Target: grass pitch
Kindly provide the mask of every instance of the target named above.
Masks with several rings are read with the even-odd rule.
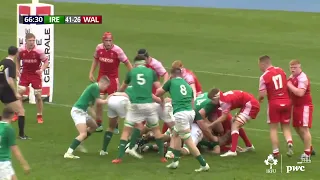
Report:
[[[89,4],[55,3],[55,15],[103,15],[103,25],[55,25],[55,78],[54,105],[45,104],[44,117],[45,123],[41,125],[36,123],[36,110],[34,105],[25,104],[27,116],[26,133],[34,139],[27,141],[17,141],[32,168],[32,173],[28,176],[23,175],[21,169],[15,160],[14,166],[20,180],[36,180],[81,180],[88,179],[92,180],[111,179],[123,180],[172,179],[193,179],[212,178],[230,180],[267,180],[275,179],[308,180],[317,179],[320,175],[318,168],[320,162],[317,157],[312,158],[312,164],[307,164],[305,172],[284,173],[287,165],[296,165],[297,159],[303,150],[303,146],[298,136],[294,135],[296,154],[291,159],[285,156],[285,144],[282,140],[281,151],[283,155],[283,174],[279,165],[275,166],[277,174],[265,174],[267,167],[263,162],[271,151],[271,147],[266,122],[266,103],[263,104],[258,119],[246,125],[247,132],[257,151],[253,153],[242,154],[234,158],[222,158],[208,154],[204,155],[211,167],[211,172],[196,174],[193,170],[199,166],[192,157],[183,157],[180,168],[173,171],[166,169],[164,164],[161,164],[155,154],[147,154],[143,160],[137,160],[127,156],[121,165],[111,165],[111,160],[116,157],[119,140],[119,136],[114,136],[109,149],[109,155],[103,158],[98,155],[102,141],[102,133],[95,133],[85,144],[89,150],[89,154],[76,154],[82,157],[78,160],[69,160],[63,159],[63,155],[76,133],[70,114],[70,107],[76,100],[89,82],[88,75],[94,49],[100,41],[102,33],[106,31],[113,32],[116,44],[122,47],[131,59],[138,48],[147,48],[152,56],[162,61],[164,65],[169,66],[173,60],[179,59],[183,61],[187,67],[195,71],[205,90],[214,86],[225,90],[240,89],[257,95],[258,89],[258,78],[261,74],[257,65],[257,59],[260,55],[269,54],[273,59],[274,65],[288,69],[288,61],[296,57],[302,61],[304,70],[312,80],[312,89],[315,107],[313,127],[312,131],[314,147],[319,150],[320,141],[319,122],[319,97],[320,78],[317,70],[320,65],[319,58],[320,39],[319,30],[320,13],[306,13],[271,11],[255,11],[190,8]],[[0,21],[2,25],[0,30],[1,52],[2,57],[6,55],[6,48],[16,42],[16,1],[3,1],[0,10]],[[123,79],[126,70],[121,66],[121,78]]]

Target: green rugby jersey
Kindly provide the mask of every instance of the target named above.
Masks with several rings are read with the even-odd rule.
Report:
[[[93,83],[86,87],[82,94],[76,102],[73,107],[75,107],[81,109],[85,111],[87,111],[87,110],[89,106],[94,104],[96,100],[96,99],[100,97],[100,89],[98,83]]]
[[[214,110],[215,110],[216,106],[217,105],[212,104],[211,98],[210,100],[208,97],[208,93],[206,92],[207,93],[203,93],[198,96],[195,101],[195,110],[196,112],[195,121],[200,120],[202,120],[202,118],[199,112],[202,108],[203,109],[206,111],[206,116],[207,118],[209,114]]]
[[[183,111],[188,111],[192,110],[193,91],[190,85],[183,79],[179,77],[168,80],[163,86],[163,90],[170,93],[171,99],[172,99],[173,113],[175,113]]]
[[[17,145],[16,144],[15,139],[16,139],[14,131],[11,125],[8,123],[4,121],[0,121],[0,161],[10,161],[11,159],[11,146]]]

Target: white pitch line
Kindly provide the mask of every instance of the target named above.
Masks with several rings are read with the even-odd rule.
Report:
[[[54,103],[46,102],[46,104],[55,106],[62,107],[72,108],[72,105],[62,104]],[[255,131],[262,132],[268,132],[269,134],[269,131],[264,129],[250,128],[245,128],[245,130]],[[316,140],[320,140],[320,137],[312,137],[315,138]],[[282,132],[278,132],[279,134],[283,134]],[[292,134],[297,136],[299,135],[296,134]],[[104,111],[106,111],[105,109]]]
[[[242,78],[259,79],[259,77],[255,76],[251,76],[235,74],[224,73],[214,72],[204,71],[198,70],[194,70],[192,71],[200,73],[209,74],[223,76],[238,77]],[[92,59],[81,58],[68,56],[63,56],[55,55],[55,57],[69,59],[77,60],[82,61],[92,61]],[[311,84],[318,85],[320,85],[320,83],[318,82],[313,82],[315,81],[311,82]],[[0,49],[0,51],[6,52],[8,50],[2,49]],[[164,67],[167,68],[169,67]]]

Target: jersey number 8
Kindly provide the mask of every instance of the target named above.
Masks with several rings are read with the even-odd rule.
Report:
[[[139,85],[143,85],[147,82],[146,81],[144,77],[144,74],[137,74],[137,82]]]
[[[187,95],[187,90],[185,85],[180,85],[180,93],[183,95]]]

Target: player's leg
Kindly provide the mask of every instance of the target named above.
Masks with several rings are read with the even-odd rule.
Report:
[[[114,127],[115,129],[117,124],[118,118],[118,116],[113,116],[108,113],[109,119],[109,125],[107,129],[104,134],[103,139],[103,143],[102,148],[100,152],[100,155],[104,155],[108,154],[107,149],[110,142],[112,138],[114,130]],[[109,113],[109,108],[108,111]]]
[[[25,140],[32,139],[26,135],[25,132],[25,110],[22,104],[22,101],[18,100],[17,99],[14,93],[11,89],[7,89],[6,91],[5,89],[4,95],[2,100],[5,105],[10,108],[14,110],[14,112],[16,112],[18,116],[19,137],[20,139]]]
[[[248,120],[252,119],[248,114],[244,113],[245,109],[240,111],[243,111],[241,112],[236,116],[235,115],[234,120],[231,127],[231,138],[232,142],[231,143],[231,147],[229,151],[221,155],[221,157],[234,156],[238,155],[236,151],[238,146],[239,130]],[[254,117],[257,115],[253,115]]]
[[[67,151],[64,155],[64,158],[75,159],[81,158],[80,157],[73,155],[74,150],[76,150],[79,145],[87,138],[88,134],[87,127],[88,129],[87,122],[88,113],[80,109],[73,107],[71,110],[71,116],[75,124],[77,130],[79,134],[78,135],[72,142],[69,147]]]
[[[291,108],[292,110],[291,104],[287,104],[286,106],[281,106],[279,107],[280,113],[279,112],[280,116],[281,128],[284,136],[286,140],[288,149],[287,155],[290,156],[292,156],[294,154],[293,149],[293,142],[292,137],[290,124],[291,114]]]
[[[139,132],[137,133],[132,133],[131,140],[131,141],[136,141],[137,139],[140,135],[140,130],[137,128],[143,128],[142,120],[144,122],[144,118],[138,110],[139,108],[137,104],[128,104],[128,109],[125,120],[123,131],[120,138],[119,153],[117,158],[111,162],[116,164],[121,163],[124,156],[126,152],[131,154],[132,155],[136,155],[137,158],[141,157],[136,151],[129,147],[130,148],[125,149],[128,142],[129,137],[133,129],[134,129]],[[133,142],[133,147],[135,146],[135,142]],[[130,142],[131,148],[132,146]]]
[[[272,149],[272,153],[274,157],[277,157],[279,154],[279,146],[278,133],[278,129],[281,118],[281,117],[277,108],[277,105],[271,104],[268,105],[267,114],[267,122],[269,125],[269,132]]]
[[[311,147],[312,141],[312,137],[310,131],[311,125],[312,127],[312,123],[313,107],[311,106],[303,106],[302,115],[300,118],[302,118],[302,123],[300,123],[299,130],[300,133],[304,144],[304,152],[301,156],[301,158],[310,158],[312,151]]]
[[[201,166],[199,167],[201,168],[194,170],[198,172],[202,171],[206,171],[210,169],[209,165],[208,165],[203,157],[197,147],[194,143],[191,137],[190,128],[190,122],[194,121],[195,113],[194,111],[183,111],[175,114],[176,125],[175,126],[175,130],[187,146],[189,149],[191,154],[197,159]]]
[[[193,123],[192,125],[191,123],[191,138],[194,144],[197,146],[200,141],[202,140],[203,136],[203,134],[201,130],[197,124]],[[190,153],[190,151],[187,145],[185,144],[184,143],[182,150],[181,148],[181,153],[184,155],[189,155]]]
[[[28,75],[26,73],[22,73],[18,84],[17,90],[19,94],[23,97],[24,93],[26,92],[27,88],[28,87],[30,83],[28,79]],[[12,121],[17,121],[19,118],[19,114],[16,112],[15,116],[13,117]],[[21,118],[20,116],[20,120],[21,122]],[[22,98],[21,101],[22,103]],[[22,105],[23,107],[23,104]]]
[[[43,122],[43,106],[42,93],[42,89],[34,89],[36,101],[37,109],[37,122],[40,124],[44,123]]]
[[[113,79],[110,79],[110,85],[107,90],[108,95],[112,94],[118,91],[120,85],[119,83],[119,79],[117,78]],[[113,131],[114,134],[119,134],[119,127],[117,122],[116,126]]]
[[[164,158],[164,144],[163,139],[162,139],[164,135],[161,133],[159,125],[159,121],[158,104],[154,103],[149,103],[151,104],[147,104],[148,109],[146,112],[147,122],[146,126],[151,129],[154,135],[155,139],[157,145],[159,150],[159,154],[161,158],[161,162],[167,162],[166,158]]]

